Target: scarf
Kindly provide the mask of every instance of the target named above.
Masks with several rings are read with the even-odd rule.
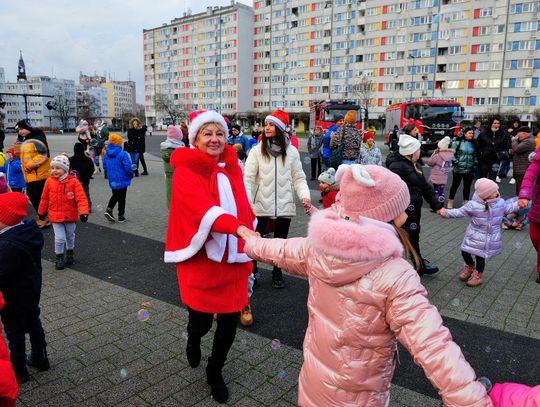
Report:
[[[273,141],[273,137],[269,142],[268,147],[268,152],[271,156],[275,157],[279,157],[283,155],[283,152],[281,146]],[[285,150],[287,149],[290,144],[290,139],[286,134],[285,136]]]

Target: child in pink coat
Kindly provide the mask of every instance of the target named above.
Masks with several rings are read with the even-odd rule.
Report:
[[[450,142],[450,137],[446,136],[438,142],[437,147],[428,161],[428,165],[432,168],[429,179],[433,186],[435,191],[435,194],[439,202],[445,202],[445,197],[444,190],[448,180],[448,173],[452,171],[452,161],[455,151],[449,148]]]
[[[399,176],[380,166],[352,164],[340,166],[335,177],[342,187],[333,207],[312,214],[306,238],[277,239],[247,238],[245,252],[253,259],[267,262],[309,279],[308,313],[309,321],[304,342],[304,360],[299,379],[298,405],[305,407],[338,406],[387,406],[389,402],[389,390],[397,359],[397,340],[405,346],[439,393],[445,405],[455,407],[482,407],[493,405],[483,384],[477,381],[475,372],[465,359],[459,346],[454,342],[437,309],[430,304],[417,272],[405,259],[404,247],[412,248],[400,227],[406,220],[405,210],[410,202],[408,187]],[[418,256],[414,256],[418,269],[420,263]]]

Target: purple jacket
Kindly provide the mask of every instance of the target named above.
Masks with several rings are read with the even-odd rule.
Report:
[[[519,194],[519,198],[525,198],[533,201],[529,215],[529,219],[531,222],[540,223],[540,202],[538,198],[540,198],[540,187],[538,184],[538,176],[540,173],[540,147],[535,150],[535,155],[526,171]]]
[[[447,209],[446,218],[458,218],[468,216],[472,219],[467,228],[461,247],[462,251],[484,258],[488,258],[496,256],[500,254],[502,250],[501,229],[501,223],[504,216],[518,209],[517,202],[500,198],[488,203],[474,194],[473,198],[465,205],[456,209]]]
[[[429,180],[432,184],[441,184],[446,185],[448,178],[448,174],[452,169],[452,160],[454,156],[454,150],[450,150],[440,151],[437,148],[429,159],[427,164],[432,168],[430,175]]]

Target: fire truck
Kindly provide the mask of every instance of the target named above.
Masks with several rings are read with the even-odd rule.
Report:
[[[441,100],[437,99],[431,100],[425,99],[406,101],[390,105],[386,109],[386,120],[385,133],[387,145],[389,141],[395,126],[401,129],[408,123],[414,123],[419,133],[423,151],[427,152],[436,148],[436,144],[445,136],[452,138],[460,132],[460,124],[464,116],[463,108],[458,101],[446,100]]]
[[[322,101],[313,101],[310,108],[310,127],[311,129],[318,125],[322,126],[324,132],[325,131],[336,122],[336,116],[338,115],[345,116],[346,112],[350,110],[354,110],[357,111],[357,121],[356,128],[362,128],[362,111],[359,105],[355,101],[341,100],[326,100]]]

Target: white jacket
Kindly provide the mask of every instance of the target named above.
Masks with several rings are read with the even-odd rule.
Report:
[[[254,211],[257,216],[284,217],[296,216],[296,206],[294,200],[293,187],[299,199],[310,198],[310,193],[305,174],[303,171],[298,150],[290,144],[286,151],[285,164],[281,157],[264,158],[261,151],[261,145],[258,144],[251,149],[245,164],[244,175],[244,183],[246,188],[248,199]]]

